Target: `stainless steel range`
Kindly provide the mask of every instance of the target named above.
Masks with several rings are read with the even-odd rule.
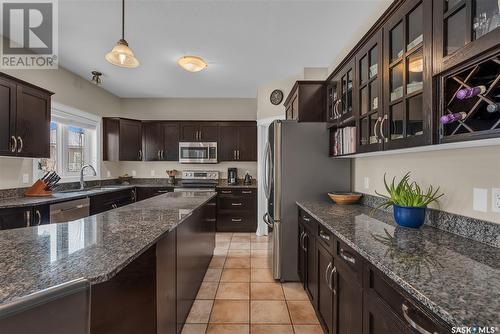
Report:
[[[177,192],[182,191],[200,192],[198,191],[215,191],[218,184],[219,176],[219,171],[189,170],[182,172],[182,186],[173,190]]]

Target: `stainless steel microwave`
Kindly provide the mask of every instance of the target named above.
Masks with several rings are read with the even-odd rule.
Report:
[[[217,142],[179,142],[179,163],[217,163]]]

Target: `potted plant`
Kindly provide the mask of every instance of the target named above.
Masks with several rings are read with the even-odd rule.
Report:
[[[435,189],[431,184],[425,193],[420,186],[414,181],[410,183],[410,171],[403,176],[396,186],[395,176],[389,186],[384,173],[384,184],[389,196],[381,194],[376,191],[376,194],[383,197],[386,200],[376,208],[393,206],[394,217],[397,223],[403,227],[418,228],[424,224],[427,205],[437,200],[445,194],[438,194],[440,189],[439,186]]]

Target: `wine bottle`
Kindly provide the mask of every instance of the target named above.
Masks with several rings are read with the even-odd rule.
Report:
[[[464,112],[460,112],[458,113],[454,113],[448,114],[441,116],[440,120],[441,124],[447,124],[452,123],[456,121],[464,119],[467,115],[468,114]]]
[[[476,87],[460,89],[456,94],[457,99],[461,100],[471,98],[480,94],[482,94],[486,91],[486,87],[482,85],[480,86],[476,86]]]
[[[488,112],[491,113],[499,112],[500,110],[500,103],[497,103],[493,104],[488,104],[487,109]]]

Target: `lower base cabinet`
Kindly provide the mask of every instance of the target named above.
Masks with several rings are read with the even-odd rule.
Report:
[[[93,215],[107,211],[126,205],[136,202],[136,192],[135,188],[131,188],[133,189],[128,189],[110,192],[93,196],[90,197],[90,215]]]
[[[257,229],[257,193],[256,189],[248,188],[235,188],[228,187],[226,188],[218,188],[217,229],[218,232],[255,232]]]
[[[318,291],[317,310],[318,315],[326,333],[335,333],[334,329],[335,323],[334,318],[336,311],[334,308],[334,301],[335,297],[333,285],[333,274],[336,269],[335,269],[333,256],[319,243],[316,248],[317,262]]]

